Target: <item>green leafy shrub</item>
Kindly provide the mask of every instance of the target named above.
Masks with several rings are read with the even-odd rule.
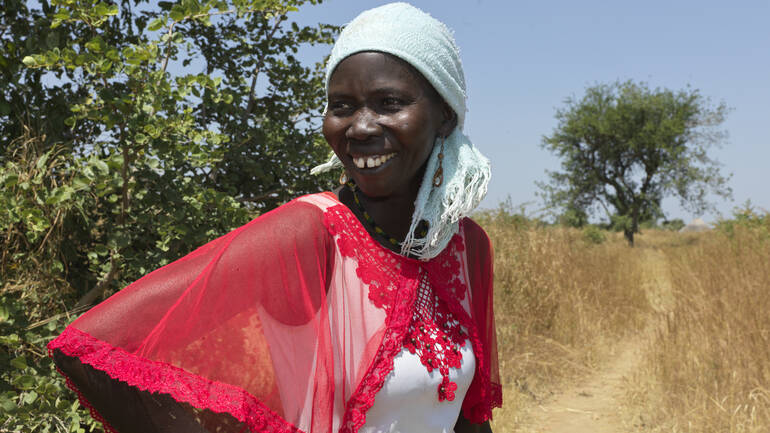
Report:
[[[676,218],[678,219],[666,220],[661,223],[661,228],[665,230],[674,231],[678,231],[682,229],[682,228],[686,226],[685,222],[681,219]]]
[[[90,0],[58,0],[35,2],[8,0],[0,20],[0,86],[0,302],[0,432],[68,432],[100,430],[65,387],[46,354],[45,345],[83,310],[134,280],[297,195],[327,189],[329,179],[310,178],[306,171],[329,154],[317,127],[323,105],[322,62],[306,66],[295,55],[303,45],[330,43],[337,29],[326,25],[304,27],[290,22],[290,13],[311,0],[258,0],[153,2],[142,0],[113,3]]]
[[[725,219],[719,220],[716,224],[717,231],[721,232],[733,238],[737,230],[743,230],[750,231],[765,239],[770,239],[770,212],[758,210],[748,200],[743,206],[734,209],[732,219]]]
[[[604,231],[600,228],[595,225],[588,225],[583,229],[582,234],[583,239],[587,242],[593,244],[601,244],[606,241],[606,237]]]

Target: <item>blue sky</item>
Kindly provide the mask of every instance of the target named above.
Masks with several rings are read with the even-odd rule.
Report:
[[[493,179],[482,207],[492,208],[509,195],[514,205],[526,203],[530,213],[540,208],[535,182],[548,180],[544,171],[559,169],[559,161],[540,147],[541,137],[551,133],[556,124],[554,113],[568,95],[581,96],[588,85],[630,79],[647,82],[652,87],[683,88],[689,84],[716,103],[724,101],[732,110],[723,126],[730,136],[722,149],[713,149],[712,155],[723,164],[723,173],[732,173],[733,202],[715,199],[718,212],[694,216],[679,207],[677,199],[663,201],[668,217],[688,220],[700,216],[709,221],[731,214],[733,208],[749,199],[758,207],[770,210],[770,23],[770,0],[743,1],[597,1],[412,0],[414,4],[452,27],[462,54],[469,96],[466,132],[493,163]],[[387,2],[362,0],[328,0],[318,6],[304,6],[293,16],[298,22],[307,24],[318,22],[345,24],[361,11]],[[319,58],[329,50],[325,49],[310,51]]]

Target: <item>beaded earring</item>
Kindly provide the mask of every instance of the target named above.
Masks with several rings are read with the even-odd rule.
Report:
[[[345,170],[343,170],[339,178],[339,183],[340,185],[344,185],[348,182],[348,178],[347,174]]]
[[[437,155],[438,161],[438,166],[434,174],[433,179],[433,183],[432,181],[434,187],[440,187],[443,182],[443,168],[442,164],[444,155],[443,156],[445,137],[442,137],[440,153]]]

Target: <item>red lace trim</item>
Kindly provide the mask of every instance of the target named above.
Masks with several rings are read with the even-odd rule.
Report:
[[[489,384],[489,368],[485,360],[484,349],[474,321],[459,302],[464,299],[467,288],[460,276],[462,262],[458,256],[464,249],[462,238],[456,234],[439,256],[427,262],[422,262],[401,256],[376,243],[358,220],[346,206],[339,204],[328,208],[324,215],[324,223],[332,236],[337,236],[337,243],[340,253],[344,256],[356,259],[358,265],[356,272],[362,282],[369,285],[369,298],[375,306],[387,312],[385,336],[375,358],[358,387],[347,403],[340,432],[355,433],[366,423],[366,413],[373,404],[376,393],[382,388],[386,377],[393,368],[393,359],[404,345],[412,315],[421,267],[427,273],[429,284],[460,325],[469,331],[469,335],[476,358],[476,372],[473,381],[480,380],[476,402],[470,409],[463,408],[463,413],[469,421],[479,423],[490,419],[492,406],[501,407],[501,387]],[[450,384],[445,384],[443,398],[454,397],[454,390]]]
[[[388,316],[386,328],[383,340],[373,361],[356,390],[347,402],[340,433],[357,433],[366,422],[366,414],[373,404],[376,393],[381,389],[387,376],[393,370],[393,360],[400,351],[410,316],[410,306],[414,301],[416,278],[416,268],[413,276],[409,271],[399,280],[400,289],[399,296],[403,296],[404,302],[399,303],[392,314]]]
[[[65,354],[108,374],[111,378],[122,381],[143,391],[164,393],[169,395],[178,401],[187,403],[199,409],[206,409],[219,413],[227,413],[245,424],[252,432],[291,433],[302,433],[302,431],[286,421],[243,389],[220,382],[215,382],[190,373],[172,365],[142,358],[115,347],[73,327],[68,327],[62,334],[48,344],[49,357],[56,348]],[[90,411],[93,418],[103,423],[108,433],[116,433],[86,399],[66,376],[67,385],[77,393],[81,403]]]

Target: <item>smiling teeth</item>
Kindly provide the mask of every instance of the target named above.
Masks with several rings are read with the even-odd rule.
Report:
[[[361,169],[364,168],[374,168],[379,166],[393,157],[397,153],[392,153],[384,155],[379,155],[364,157],[353,157],[353,161],[356,166]]]

